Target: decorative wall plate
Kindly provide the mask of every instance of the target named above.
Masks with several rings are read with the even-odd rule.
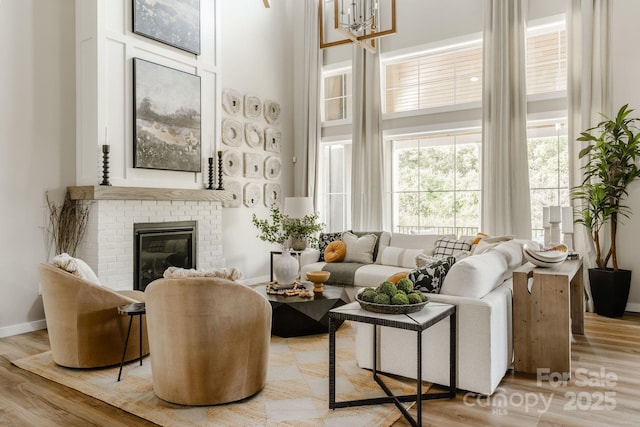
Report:
[[[249,146],[255,148],[259,148],[263,147],[264,143],[264,133],[262,127],[254,123],[245,123],[245,140]]]
[[[260,203],[261,199],[262,188],[259,184],[255,183],[247,183],[244,188],[244,204],[248,207],[256,207]]]
[[[227,145],[238,147],[242,144],[243,134],[243,128],[241,123],[235,120],[227,118],[222,120],[222,142]]]
[[[266,128],[265,131],[265,150],[271,152],[280,153],[280,146],[281,132],[274,128]]]
[[[244,96],[244,113],[246,117],[251,118],[259,118],[262,114],[262,107],[263,109],[262,103],[258,97],[252,96]]]
[[[278,124],[281,111],[280,104],[274,101],[266,100],[264,103],[263,107],[265,120],[270,124]]]
[[[269,208],[274,205],[280,207],[282,203],[281,188],[280,184],[274,183],[268,183],[264,185],[264,205]]]
[[[280,158],[275,156],[269,156],[265,161],[264,166],[264,170],[265,178],[270,180],[274,180],[279,178],[281,174],[282,168],[282,164]]]
[[[263,159],[262,155],[255,153],[244,153],[244,176],[248,178],[263,178]]]
[[[232,193],[232,200],[227,200],[223,201],[223,207],[236,208],[241,206],[243,198],[242,189],[242,184],[237,181],[227,181],[225,185],[225,191]]]
[[[242,169],[242,158],[239,152],[232,150],[227,150],[223,152],[222,161],[222,169],[224,174],[228,176],[237,176]]]
[[[230,89],[224,89],[222,95],[222,105],[226,113],[233,115],[237,115],[242,109],[242,94],[236,90]]]

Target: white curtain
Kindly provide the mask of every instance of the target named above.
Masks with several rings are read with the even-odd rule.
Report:
[[[318,172],[317,163],[321,128],[320,111],[320,95],[321,53],[319,45],[318,4],[317,0],[306,0],[304,6],[305,30],[304,34],[303,57],[301,83],[299,87],[300,109],[301,116],[298,124],[294,125],[295,129],[294,133],[298,147],[300,147],[301,152],[296,154],[298,162],[295,168],[294,191],[295,195],[313,197],[315,207],[318,207],[317,180]]]
[[[483,125],[482,171],[482,230],[490,234],[499,235],[511,234],[522,238],[531,238],[530,203],[526,127],[525,42],[525,26],[526,0],[486,0],[486,8],[484,38]]]
[[[353,104],[352,119],[353,130],[352,141],[352,172],[351,205],[352,213],[351,226],[355,231],[376,230],[382,230],[385,216],[382,190],[384,181],[384,174],[382,153],[383,143],[381,124],[380,66],[379,43],[376,52],[372,53],[353,43],[353,87],[352,100]]]
[[[571,0],[568,22],[568,87],[569,117],[568,121],[570,188],[583,183],[582,162],[578,157],[579,152],[585,145],[577,140],[581,132],[602,121],[601,113],[612,116],[610,96],[612,92],[611,65],[610,49],[611,43],[610,27],[611,13],[611,0]],[[590,294],[587,277],[587,269],[595,267],[595,250],[589,232],[585,227],[577,226],[574,230],[574,246],[576,251],[582,255],[585,277],[584,281],[588,296]],[[593,312],[593,303],[589,296],[586,308]],[[573,201],[575,210],[582,209],[578,201]]]

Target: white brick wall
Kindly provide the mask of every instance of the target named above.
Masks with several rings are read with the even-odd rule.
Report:
[[[133,290],[133,250],[134,246],[133,223],[179,221],[197,221],[198,234],[197,249],[197,268],[210,268],[224,266],[225,262],[222,251],[221,202],[209,201],[164,201],[116,200],[98,200],[87,202],[91,205],[87,230],[83,243],[78,247],[78,257],[82,258],[94,269],[102,284],[116,290]]]

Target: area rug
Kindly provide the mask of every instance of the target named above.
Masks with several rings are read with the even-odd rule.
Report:
[[[117,382],[118,367],[93,370],[78,370],[65,368],[55,365],[50,351],[12,361],[14,365],[76,390],[162,426],[380,426],[389,426],[401,417],[399,410],[392,404],[344,408],[333,410],[328,409],[328,334],[305,337],[289,338],[272,337],[271,343],[267,385],[261,392],[252,397],[236,403],[214,406],[193,407],[171,404],[157,398],[153,392],[149,357],[144,358],[142,367],[137,361],[127,364],[123,370],[121,382]],[[336,337],[336,395],[338,401],[365,398],[385,395],[371,377],[371,372],[358,367],[355,360],[355,327],[346,321],[338,331]],[[385,382],[390,385],[395,394],[409,394],[415,392],[415,382],[385,377]]]

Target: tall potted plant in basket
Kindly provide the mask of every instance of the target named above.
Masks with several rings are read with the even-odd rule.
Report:
[[[632,110],[626,105],[622,105],[614,119],[604,116],[603,121],[581,133],[578,141],[587,142],[588,146],[580,151],[579,158],[586,160],[583,167],[584,179],[581,185],[571,188],[571,198],[582,202],[576,221],[588,228],[595,247],[597,267],[589,270],[589,279],[596,313],[610,317],[620,317],[624,313],[630,288],[631,270],[619,269],[616,242],[619,220],[623,217],[630,217],[631,209],[623,203],[628,194],[627,187],[640,176],[636,162],[640,155],[640,134],[637,124],[640,118],[630,117]],[[606,225],[610,229],[608,242],[601,238],[601,232]]]

